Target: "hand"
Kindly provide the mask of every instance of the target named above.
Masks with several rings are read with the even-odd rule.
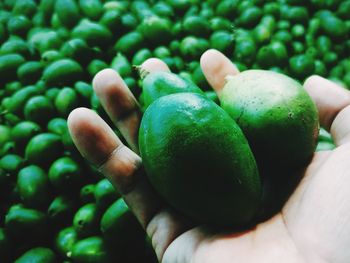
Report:
[[[190,222],[165,204],[157,197],[143,173],[142,161],[138,154],[137,138],[141,115],[137,102],[119,75],[112,70],[107,69],[98,73],[93,80],[94,89],[109,116],[127,141],[130,148],[124,145],[107,124],[95,113],[89,109],[81,108],[74,110],[68,118],[69,129],[76,146],[84,157],[97,166],[119,191],[150,237],[159,261],[165,263],[184,263],[269,262],[338,262],[350,262],[349,244],[350,244],[350,108],[350,92],[337,86],[329,81],[317,76],[313,76],[307,79],[304,86],[316,103],[319,113],[321,125],[331,132],[337,146],[334,150],[315,153],[312,161],[305,170],[302,180],[280,212],[268,220],[247,231],[239,233],[214,233],[202,226],[192,226]],[[225,76],[239,73],[236,67],[222,54],[214,50],[209,50],[202,55],[201,64],[205,77],[219,95],[224,85]],[[141,66],[148,71],[169,71],[168,67],[159,59],[149,59]]]

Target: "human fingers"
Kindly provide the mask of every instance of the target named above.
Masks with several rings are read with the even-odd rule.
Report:
[[[235,65],[223,54],[217,50],[211,49],[203,53],[200,60],[201,67],[204,74],[208,82],[216,92],[220,99],[220,95],[226,81],[226,76],[231,75],[235,75],[239,73],[239,71]]]
[[[146,178],[143,173],[141,158],[135,153],[123,144],[117,136],[104,120],[91,110],[84,108],[77,108],[68,116],[68,124],[71,135],[74,142],[82,156],[94,165],[98,167],[101,172],[106,176],[122,195],[126,197],[126,202],[131,205],[133,210],[143,226],[146,226],[160,206],[160,202],[158,198],[146,181]],[[141,195],[143,200],[134,204],[134,200],[141,197]]]
[[[102,105],[113,122],[120,131],[123,136],[132,150],[138,153],[138,131],[141,119],[141,112],[137,101],[119,74],[114,69],[105,69],[96,74],[93,80],[93,87]],[[152,58],[145,61],[140,67],[142,72],[165,71],[169,71],[169,67],[162,61],[156,58]]]
[[[189,228],[189,223],[173,210],[165,206],[151,186],[143,170],[141,158],[135,153],[123,144],[110,127],[94,112],[85,108],[77,108],[68,116],[68,125],[73,141],[82,155],[84,157],[94,165],[98,166],[100,171],[103,173],[122,195],[124,199],[141,224],[146,230],[151,240],[160,262],[166,249],[174,239]]]
[[[141,119],[141,112],[137,101],[119,74],[114,69],[105,69],[96,74],[93,80],[93,87],[103,107],[113,122],[119,130],[133,151],[138,152],[138,131]]]

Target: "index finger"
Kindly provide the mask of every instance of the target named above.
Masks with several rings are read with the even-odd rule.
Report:
[[[93,80],[93,87],[103,107],[111,119],[123,136],[132,150],[138,153],[138,131],[141,119],[141,113],[138,102],[118,73],[112,69],[105,69],[96,74]],[[160,60],[152,58],[147,60],[141,65],[141,69],[148,72],[159,71],[169,71],[169,70],[166,64]]]

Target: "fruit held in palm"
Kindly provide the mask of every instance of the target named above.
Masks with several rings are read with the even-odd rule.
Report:
[[[265,168],[269,169],[272,167],[295,168],[303,166],[310,158],[315,150],[319,126],[317,109],[314,103],[307,93],[299,83],[292,79],[284,75],[270,71],[258,70],[247,70],[237,75],[228,77],[227,81],[220,98],[222,108],[235,120],[242,130],[247,139],[257,161],[259,168]]]
[[[250,222],[253,218],[260,203],[261,185],[255,161],[246,139],[237,124],[233,122],[229,115],[216,104],[202,95],[190,93],[179,93],[162,97],[151,104],[146,111],[142,120],[139,135],[140,152],[150,182],[160,195],[171,205],[179,211],[200,223],[206,223],[224,226],[241,226]]]

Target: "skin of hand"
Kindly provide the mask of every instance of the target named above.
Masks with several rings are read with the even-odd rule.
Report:
[[[301,181],[280,212],[269,219],[244,232],[224,233],[213,232],[202,226],[195,226],[161,201],[148,182],[142,168],[142,161],[138,154],[137,138],[141,115],[137,102],[119,75],[111,69],[105,69],[98,73],[93,80],[93,87],[108,115],[127,141],[130,148],[124,145],[107,124],[94,112],[85,108],[75,109],[68,118],[68,124],[73,140],[81,154],[91,163],[98,166],[100,170],[112,183],[121,194],[150,237],[159,261],[165,263],[224,263],[275,262],[294,263],[305,262],[325,263],[329,262],[346,263],[350,262],[350,137],[350,92],[319,76],[310,76],[303,85],[317,105],[321,125],[331,132],[337,147],[331,151],[316,152],[312,160],[303,172]],[[222,54],[215,50],[208,50],[201,57],[201,67],[209,83],[219,95],[224,85],[226,76],[239,74],[237,68]],[[152,58],[142,63],[142,68],[148,71],[170,71],[163,61]]]

